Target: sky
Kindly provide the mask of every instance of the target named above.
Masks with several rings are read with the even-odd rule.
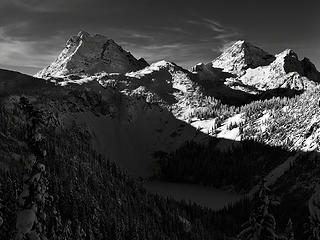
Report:
[[[33,74],[53,62],[65,45],[70,36],[75,35],[80,31],[86,31],[92,34],[99,33],[113,39],[120,45],[138,58],[143,57],[150,63],[163,59],[174,62],[186,68],[190,67],[200,62],[209,62],[219,55],[225,48],[237,40],[243,39],[274,54],[288,48],[292,49],[302,58],[306,56],[320,69],[320,0],[314,0],[224,0],[157,0],[12,0],[0,0],[0,68],[10,69],[29,74]]]

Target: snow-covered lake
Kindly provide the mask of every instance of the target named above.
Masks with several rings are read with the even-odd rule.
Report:
[[[147,190],[153,193],[159,194],[161,196],[166,197],[170,197],[177,200],[182,200],[194,202],[202,206],[210,208],[214,210],[218,210],[229,204],[239,200],[244,196],[226,191],[220,190],[210,187],[206,187],[198,185],[191,184],[175,183],[167,182],[153,181],[151,182],[147,182],[143,185]]]

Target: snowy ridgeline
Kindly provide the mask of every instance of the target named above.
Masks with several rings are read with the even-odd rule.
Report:
[[[81,32],[76,36],[71,37],[66,46],[54,62],[49,66],[39,72],[35,76],[57,82],[62,85],[73,83],[82,84],[96,80],[103,85],[125,85],[122,90],[129,95],[137,93],[141,95],[149,95],[170,105],[177,101],[173,108],[182,110],[175,115],[186,117],[185,105],[186,101],[190,105],[197,101],[189,100],[195,97],[199,99],[209,96],[217,97],[234,103],[247,102],[252,96],[280,88],[287,90],[301,91],[314,88],[320,81],[320,74],[308,59],[299,60],[297,54],[290,50],[286,50],[279,54],[274,56],[255,46],[245,41],[238,41],[228,48],[218,57],[208,64],[198,64],[189,71],[173,63],[163,60],[150,65],[142,59],[137,60],[132,54],[124,50],[112,40],[102,35],[91,35],[85,32]]]

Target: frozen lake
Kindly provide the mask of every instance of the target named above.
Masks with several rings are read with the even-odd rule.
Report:
[[[226,191],[216,189],[211,187],[207,187],[198,185],[166,182],[154,181],[151,182],[147,182],[143,185],[147,190],[153,193],[159,194],[161,196],[166,197],[170,197],[177,200],[182,200],[194,202],[202,206],[210,208],[214,210],[218,210],[229,204],[239,200],[244,196]]]

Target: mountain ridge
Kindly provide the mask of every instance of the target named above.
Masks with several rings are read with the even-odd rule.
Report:
[[[237,98],[240,103],[250,101],[254,95],[258,95],[266,91],[280,88],[284,89],[302,91],[312,88],[320,82],[320,75],[315,66],[309,59],[305,58],[300,61],[296,53],[292,50],[288,49],[274,56],[260,48],[255,46],[247,41],[239,40],[226,49],[215,59],[207,64],[201,63],[193,67],[189,71],[180,67],[175,63],[164,61],[153,63],[151,67],[144,59],[137,60],[134,56],[124,50],[111,39],[99,34],[91,35],[86,32],[79,32],[77,36],[71,37],[57,59],[50,65],[39,72],[34,76],[42,78],[58,78],[75,80],[80,79],[84,79],[102,72],[105,76],[113,74],[109,79],[120,79],[116,75],[122,75],[121,79],[127,78],[127,82],[134,78],[139,79],[154,75],[162,70],[163,80],[158,79],[160,86],[165,80],[166,76],[170,78],[173,73],[171,63],[174,67],[176,71],[184,72],[193,83],[192,85],[201,85],[200,89],[204,90],[205,95],[213,96],[228,103],[228,96],[231,95],[234,99],[230,102],[237,102]],[[179,86],[185,89],[189,86]],[[167,88],[168,91],[174,91]]]

